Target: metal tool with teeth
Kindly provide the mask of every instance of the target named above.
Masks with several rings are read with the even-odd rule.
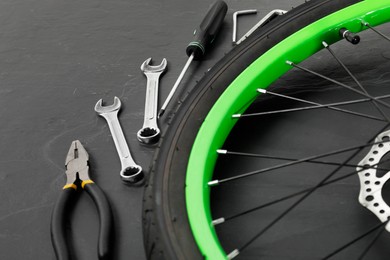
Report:
[[[121,107],[121,102],[119,98],[115,96],[114,100],[114,104],[109,106],[102,106],[102,99],[99,100],[95,106],[95,111],[101,116],[105,118],[109,126],[121,163],[121,168],[120,175],[123,181],[129,183],[134,184],[138,183],[143,180],[143,176],[142,167],[136,164],[133,159],[131,155],[118,119],[118,113]]]
[[[160,129],[158,128],[157,119],[158,93],[160,75],[164,73],[167,65],[167,61],[164,57],[160,65],[154,66],[150,65],[152,59],[149,58],[142,63],[141,68],[147,78],[146,96],[145,107],[144,121],[143,126],[137,133],[137,137],[140,142],[147,144],[154,144],[159,140],[160,136]]]

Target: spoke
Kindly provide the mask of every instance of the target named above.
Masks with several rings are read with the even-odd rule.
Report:
[[[314,188],[312,187],[305,189],[291,194],[272,201],[261,205],[256,207],[236,214],[224,218],[223,217],[224,221],[219,221],[217,224],[223,223],[228,221],[253,212],[279,203],[303,194]],[[355,171],[334,179],[324,183],[320,186],[318,187],[323,187],[334,183],[339,181],[356,175]]]
[[[364,93],[367,95],[369,95],[369,94],[359,81],[345,65],[337,56],[326,42],[323,42],[324,47],[326,48],[333,57],[339,64],[350,76]],[[375,103],[375,99],[371,99],[372,104],[375,106],[378,111],[388,122],[390,121],[388,117],[380,107],[378,105],[376,101]]]
[[[231,155],[239,156],[252,157],[268,159],[272,159],[290,161],[299,161],[299,159],[293,158],[284,157],[267,155],[263,154],[257,154],[249,153],[237,152],[225,150],[220,149],[216,151],[220,154]],[[342,165],[344,166],[356,168],[357,167],[361,167],[360,165],[354,164],[342,164],[337,162],[333,162],[318,160],[308,160],[302,163],[312,163],[326,165],[330,165],[337,166]],[[374,168],[378,170],[390,171],[390,169],[382,168],[377,168],[376,165],[368,167],[364,168],[366,169],[370,169]]]
[[[295,202],[284,211],[265,227],[240,248],[239,251],[241,252],[245,249],[272,227],[282,219],[289,213],[299,205],[308,197],[318,189],[318,188],[335,174],[339,171],[338,170],[342,168],[342,166],[339,166],[338,168],[333,171],[328,175],[320,182],[315,186],[313,187]],[[348,162],[353,158],[359,153],[359,150],[358,150],[344,162]]]
[[[312,106],[289,109],[286,109],[270,111],[256,113],[244,114],[235,114],[231,117],[236,118],[255,116],[258,116],[276,114],[301,111],[307,110],[311,110],[323,108],[329,108],[335,110],[337,110],[336,106],[341,106],[345,105],[356,104],[370,101],[370,99],[360,99],[356,100],[346,101],[326,104],[320,104]],[[346,110],[344,112],[360,116],[367,118],[381,121],[385,121],[386,120],[376,117],[352,111]],[[384,95],[382,96],[377,97],[374,99],[380,99],[389,98],[390,96],[390,95]],[[304,101],[306,100],[302,100],[300,101]]]
[[[316,186],[312,188],[294,203],[284,211],[263,229],[252,237],[251,239],[240,248],[233,251],[232,253],[234,252],[238,253],[243,251],[244,250],[256,240],[277,223],[282,219],[290,212],[294,209],[302,202],[321,186],[322,184],[326,182],[343,167],[339,166],[328,175],[322,180]],[[355,157],[364,147],[365,146],[363,146],[356,151],[343,162],[347,163]],[[388,123],[386,126],[377,133],[370,139],[368,143],[372,143],[375,139],[378,134],[384,131],[389,125]]]
[[[363,24],[364,25],[370,29],[375,32],[379,35],[383,37],[385,39],[389,41],[390,41],[390,38],[376,29],[374,27],[370,26],[370,24],[366,22],[362,22]]]
[[[258,89],[257,91],[264,94],[268,94],[283,98],[292,100],[296,101],[313,105],[317,108],[327,108],[336,111],[354,115],[363,117],[377,120],[384,121],[384,120],[373,116],[353,111],[343,109],[331,106],[332,105],[325,105],[310,101],[298,98],[285,95],[269,91],[262,89]],[[353,101],[346,101],[351,104],[355,102]],[[337,104],[343,103],[345,102],[340,102]]]
[[[306,68],[305,68],[290,61],[286,61],[286,63],[294,67],[306,72],[324,79],[329,81],[340,86],[341,86],[358,94],[366,97],[370,99],[375,99],[375,98],[360,91],[353,88],[352,87],[323,75]],[[382,101],[383,100],[377,100],[378,103],[388,108],[390,108],[390,104],[387,103]]]
[[[307,157],[296,161],[285,163],[274,166],[261,169],[241,174],[236,176],[225,178],[226,179],[215,180],[208,182],[208,186],[213,186],[240,179],[263,173],[269,171],[278,169],[313,160],[334,155],[351,151],[356,150],[360,150],[366,147],[382,143],[390,142],[390,140],[386,140],[386,141],[375,142],[371,142],[367,144],[356,146],[350,147],[329,152],[312,156]],[[387,124],[383,129],[383,130],[387,128],[389,124]],[[377,135],[382,132],[384,131],[380,131]],[[343,165],[345,164],[341,164],[339,166]]]
[[[328,259],[339,253],[350,246],[357,242],[363,238],[367,236],[378,229],[382,227],[382,228],[389,222],[387,221],[382,223],[381,223],[373,227],[366,232],[349,242],[341,247],[334,251],[330,254],[323,258],[324,260],[327,259]]]
[[[217,219],[213,221],[213,224],[216,225],[221,224],[239,217],[253,212],[262,209],[276,204],[287,200],[303,194],[311,190],[314,187],[310,187],[310,188],[305,189],[280,198],[260,205],[248,210],[243,211],[227,217]],[[344,175],[325,182],[318,187],[324,187],[348,178],[352,176],[356,176],[356,173],[358,173],[364,170],[366,170],[362,168],[362,169],[350,172],[350,173]],[[372,168],[390,161],[390,159],[388,160],[379,162],[379,163],[372,165]]]
[[[385,228],[382,228],[376,235],[372,240],[370,243],[365,249],[359,257],[358,260],[363,260],[364,257],[376,242],[380,237],[385,230]]]
[[[296,68],[329,81],[369,99],[363,102],[371,101],[378,111],[387,122],[386,126],[371,139],[367,144],[356,147],[333,151],[329,153],[321,154],[300,159],[254,154],[241,153],[221,150],[223,154],[242,155],[247,156],[281,160],[285,160],[289,162],[266,168],[245,173],[240,175],[219,180],[210,181],[207,185],[212,186],[231,181],[251,176],[304,162],[325,164],[337,166],[336,169],[332,170],[329,174],[314,186],[262,205],[253,209],[237,214],[226,219],[232,219],[239,216],[277,203],[297,196],[302,195],[278,215],[269,223],[244,244],[228,254],[228,259],[232,259],[238,255],[292,211],[319,188],[349,177],[364,169],[363,166],[354,165],[349,162],[358,155],[364,147],[374,145],[373,141],[377,135],[389,126],[390,119],[378,104],[390,109],[390,104],[370,95],[358,80],[329,47],[324,41],[324,46],[351,77],[359,87],[360,91],[348,85],[296,64],[290,61],[286,61],[286,63]],[[371,115],[361,114],[356,112],[334,107],[337,106],[346,105],[345,102],[351,102],[348,104],[359,103],[357,100],[350,101],[341,102],[330,104],[323,104],[277,94],[275,95],[314,105],[311,107],[288,109],[251,114],[238,115],[233,115],[234,118],[256,115],[283,113],[321,108],[325,108],[373,119]],[[375,226],[329,254],[323,259],[329,259],[372,233],[382,227],[382,229],[369,244],[364,250],[359,259],[363,258],[377,240],[382,233],[385,225],[388,221]],[[328,162],[316,159],[345,152],[352,151],[354,152],[346,158],[343,163]],[[333,176],[341,170],[344,166],[351,167],[361,167],[358,170],[344,176],[332,179]],[[212,222],[217,224],[225,222],[224,217]],[[261,89],[262,93],[267,93],[269,92]],[[375,117],[376,120],[383,120],[379,118]],[[370,27],[366,22],[366,26]]]

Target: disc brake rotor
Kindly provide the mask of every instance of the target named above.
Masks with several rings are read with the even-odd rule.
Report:
[[[382,196],[382,189],[384,185],[390,178],[390,171],[387,171],[382,177],[377,168],[381,160],[390,150],[390,129],[378,135],[375,140],[374,144],[369,152],[358,165],[357,170],[360,182],[359,203],[375,214],[380,220],[383,223],[388,221],[390,217],[390,208],[384,200]],[[386,225],[386,230],[390,232],[390,223]]]

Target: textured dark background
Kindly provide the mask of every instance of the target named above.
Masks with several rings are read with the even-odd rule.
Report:
[[[115,95],[122,100],[121,123],[134,158],[145,170],[146,177],[155,148],[140,145],[136,139],[136,132],[142,127],[146,79],[140,69],[142,62],[151,56],[157,64],[165,57],[169,63],[167,72],[160,80],[160,106],[168,93],[186,60],[185,47],[192,37],[192,33],[213,1],[153,0],[136,1],[48,0],[1,0],[0,5],[0,117],[2,124],[0,131],[0,197],[0,259],[55,259],[50,240],[50,222],[51,212],[65,182],[64,165],[65,157],[72,140],[79,139],[90,154],[92,179],[104,190],[112,206],[115,223],[115,259],[144,259],[141,220],[143,188],[125,186],[119,178],[120,164],[106,121],[95,114],[94,105],[101,98],[111,104]],[[202,64],[192,66],[184,81],[188,91],[207,69],[231,49],[232,14],[236,11],[256,8],[259,14],[239,17],[239,36],[275,7],[288,10],[302,1],[294,0],[276,0],[246,1],[228,0],[229,10],[220,36]],[[71,218],[72,222],[69,239],[72,243],[77,259],[96,259],[96,252],[98,219],[93,203],[87,195],[83,194],[75,205]],[[160,125],[164,130],[167,123],[163,120]],[[183,94],[184,85],[180,89]]]

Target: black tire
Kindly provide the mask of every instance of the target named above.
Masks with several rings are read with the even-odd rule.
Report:
[[[195,242],[190,229],[186,212],[184,188],[185,184],[185,175],[188,158],[195,137],[205,117],[212,106],[228,85],[249,65],[257,58],[279,42],[300,29],[331,13],[360,1],[356,0],[312,0],[290,11],[286,14],[276,18],[255,32],[241,44],[236,47],[214,66],[197,85],[181,105],[177,107],[175,114],[165,135],[161,138],[161,142],[155,156],[149,179],[146,186],[144,195],[143,224],[144,243],[147,259],[199,259],[203,258]]]

